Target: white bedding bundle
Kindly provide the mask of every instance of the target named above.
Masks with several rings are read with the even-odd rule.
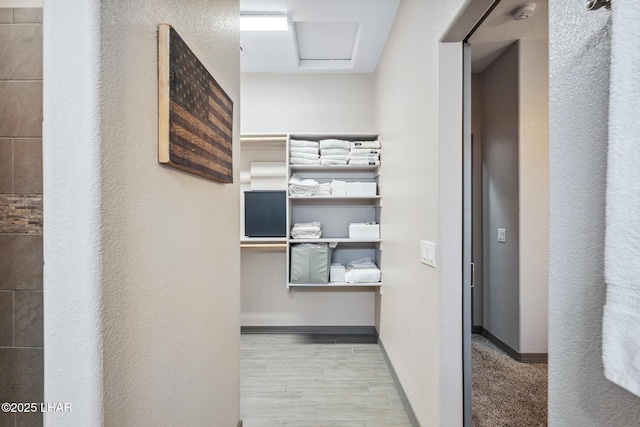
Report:
[[[295,223],[291,231],[291,239],[319,239],[322,234],[321,227],[321,223],[317,221],[306,223]]]
[[[375,283],[380,282],[381,276],[380,270],[370,257],[349,262],[346,266],[345,277],[345,282],[350,283]]]

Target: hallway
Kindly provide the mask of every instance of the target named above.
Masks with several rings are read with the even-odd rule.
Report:
[[[241,336],[241,417],[244,427],[294,426],[299,427],[316,426],[335,427],[410,427],[411,425],[378,345],[370,343],[337,343],[322,336],[264,334],[246,334]]]

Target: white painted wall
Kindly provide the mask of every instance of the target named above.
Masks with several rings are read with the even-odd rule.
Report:
[[[605,191],[610,44],[610,14],[603,10],[592,12],[585,11],[582,2],[567,2],[563,0],[551,0],[549,27],[549,101],[549,186],[550,190],[549,255],[549,426],[560,427],[569,426],[602,427],[637,426],[640,422],[640,399],[605,379],[601,359],[601,322],[605,297],[604,267]]]
[[[331,133],[360,132],[375,132],[373,109],[374,101],[374,74],[264,74],[244,73],[242,77],[242,133],[268,133],[325,132]]]
[[[374,76],[370,74],[242,74],[242,133],[292,133],[296,132],[323,133],[375,133],[373,109],[374,101]],[[243,249],[241,263],[241,326],[373,326],[375,319],[375,293],[370,290],[349,291],[342,289],[294,289],[289,293],[286,288],[286,250]],[[253,150],[243,150],[242,169],[248,171],[251,161],[276,161],[277,151]],[[283,148],[279,160],[285,162],[286,154]]]
[[[100,74],[99,1],[64,0],[46,3],[43,10],[43,70],[44,76],[43,107],[43,166],[44,234],[44,338],[46,350],[44,356],[44,402],[72,402],[72,413],[45,413],[45,426],[102,426],[105,407],[103,392],[103,340],[101,307],[103,258],[101,248],[101,199],[99,108],[100,99],[99,86]]]
[[[440,182],[439,158],[459,155],[461,130],[454,122],[443,124],[443,128],[458,136],[458,143],[451,143],[451,152],[439,150],[439,102],[450,102],[460,117],[461,105],[461,80],[451,75],[452,85],[438,97],[439,40],[463,1],[440,2],[434,1],[405,0],[400,3],[393,26],[376,72],[375,96],[376,118],[384,148],[380,185],[384,200],[382,227],[384,231],[384,293],[381,299],[381,338],[421,426],[458,425],[461,418],[461,376],[460,339],[461,323],[459,257],[457,261],[458,269],[441,265],[435,270],[419,262],[419,239],[425,239],[442,244],[441,237],[455,242],[453,252],[444,256],[439,252],[440,259],[456,258],[462,231],[454,210],[461,202],[461,175],[449,176],[446,182]],[[455,224],[452,230],[440,222],[439,208],[442,200],[453,203],[453,210],[447,210]],[[461,49],[454,47],[452,51],[440,53],[461,60]],[[451,142],[445,138],[442,143]]]
[[[519,303],[519,250],[520,244],[519,195],[519,114],[518,43],[513,43],[508,49],[486,68],[482,74],[482,103],[483,211],[483,252],[484,268],[483,327],[514,350],[520,352]],[[497,228],[506,228],[506,243],[497,241]]]
[[[518,101],[519,129],[519,259],[520,353],[548,353],[548,211],[549,207],[548,156],[548,40],[520,40],[518,73],[519,87]]]
[[[47,425],[191,425],[236,426],[239,418],[239,185],[221,185],[157,164],[157,23],[171,23],[234,101],[234,150],[239,148],[239,63],[238,4],[237,0],[195,1],[183,4],[162,0],[114,2],[63,0],[45,4],[45,179],[46,202],[45,273],[45,400],[73,402],[73,413],[47,414]]]

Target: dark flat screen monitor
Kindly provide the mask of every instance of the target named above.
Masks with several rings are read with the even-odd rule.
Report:
[[[286,237],[286,191],[248,191],[244,193],[245,201],[245,235],[248,237]]]

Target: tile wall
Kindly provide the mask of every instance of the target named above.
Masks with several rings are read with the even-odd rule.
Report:
[[[42,175],[42,8],[0,8],[0,402],[43,402],[43,310]],[[0,412],[0,427],[29,426],[42,426],[42,414],[17,414]]]

